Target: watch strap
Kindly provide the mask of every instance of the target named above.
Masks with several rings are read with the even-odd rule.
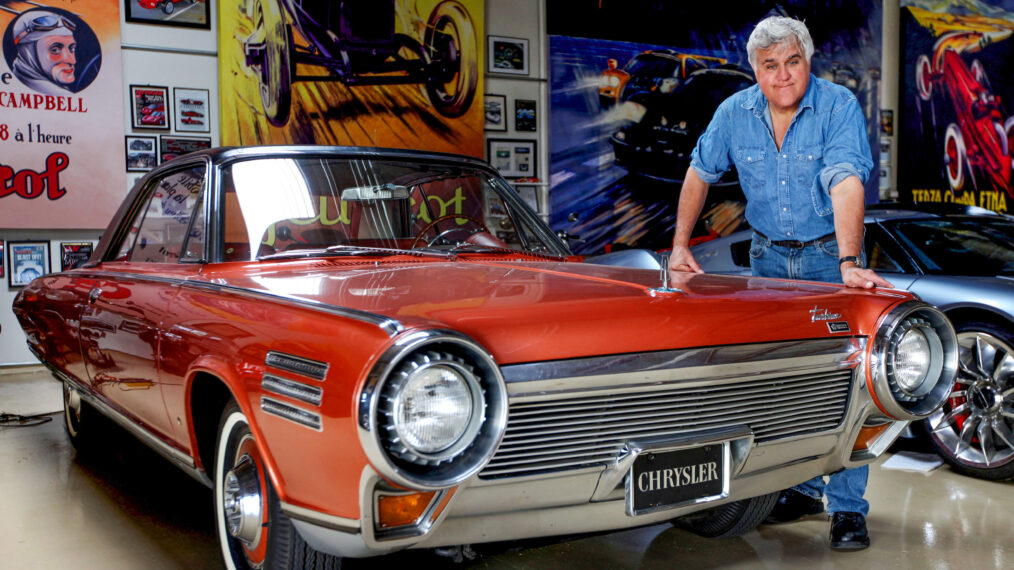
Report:
[[[839,259],[839,265],[848,262],[852,262],[858,267],[863,268],[862,258],[858,256],[844,256]]]

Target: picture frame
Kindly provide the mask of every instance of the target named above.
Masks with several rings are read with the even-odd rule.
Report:
[[[132,128],[137,129],[161,129],[166,130],[170,129],[169,117],[168,87],[144,85],[130,85],[130,101],[132,120]]]
[[[61,271],[65,271],[77,267],[89,259],[94,250],[94,243],[89,241],[83,242],[60,242],[60,255]]]
[[[537,176],[537,141],[526,139],[504,139],[492,138],[487,140],[487,158],[491,165],[495,168],[506,178],[529,178]]]
[[[125,149],[126,171],[131,172],[144,172],[150,170],[158,164],[157,143],[157,138],[154,136],[143,136],[127,135],[125,138]]]
[[[488,131],[507,131],[507,118],[506,114],[507,110],[506,96],[497,94],[484,94],[484,108],[485,124],[484,129]]]
[[[210,29],[210,12],[211,0],[154,0],[155,8],[142,8],[137,0],[123,0],[123,11],[126,22],[132,23],[204,29]]]
[[[5,275],[6,262],[5,251],[5,244],[4,240],[0,240],[0,279],[2,279]]]
[[[159,164],[163,163],[174,158],[199,150],[210,148],[212,141],[211,137],[184,137],[172,135],[160,135],[159,140]]]
[[[537,129],[536,100],[520,99],[514,99],[515,118],[514,129],[521,132],[535,132]]]
[[[37,277],[50,273],[50,245],[48,241],[7,241],[7,253],[9,260],[8,286],[12,288],[26,286]]]
[[[529,75],[529,39],[489,35],[487,38],[488,42],[487,49],[488,72],[495,74]]]
[[[174,129],[179,132],[210,132],[210,90],[195,88],[173,88],[173,105]]]

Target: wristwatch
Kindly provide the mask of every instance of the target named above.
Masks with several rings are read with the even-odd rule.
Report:
[[[858,268],[863,268],[862,259],[858,256],[847,256],[839,258],[839,265],[840,265],[846,262],[851,262],[855,264]]]

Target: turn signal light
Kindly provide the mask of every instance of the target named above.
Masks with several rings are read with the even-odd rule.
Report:
[[[432,501],[436,491],[399,495],[380,495],[378,501],[377,522],[381,528],[388,528],[413,524],[420,519]]]
[[[873,442],[891,426],[891,423],[884,423],[884,424],[873,426],[869,426],[861,428],[853,448],[853,451],[860,451],[868,449]]]

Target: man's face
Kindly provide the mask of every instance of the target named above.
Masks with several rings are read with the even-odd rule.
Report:
[[[41,37],[37,42],[37,53],[40,64],[53,81],[59,84],[68,84],[73,82],[75,78],[76,50],[76,42],[72,34],[55,34]]]
[[[757,50],[757,61],[754,72],[761,90],[767,99],[773,111],[795,111],[807,89],[810,71],[810,66],[797,42],[792,41],[774,45],[770,48]]]

